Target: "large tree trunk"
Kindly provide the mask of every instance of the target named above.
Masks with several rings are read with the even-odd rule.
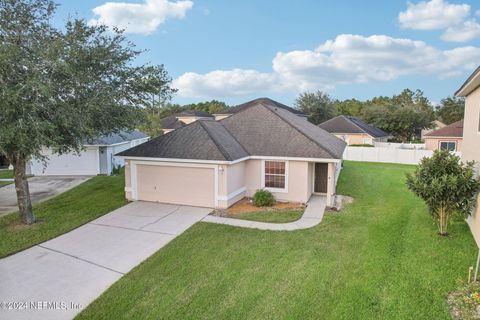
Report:
[[[29,190],[28,180],[27,182],[26,168],[27,158],[21,155],[15,155],[13,158],[14,173],[15,187],[17,196],[17,200],[20,216],[22,220],[25,224],[32,224],[36,221],[35,217],[33,213]]]

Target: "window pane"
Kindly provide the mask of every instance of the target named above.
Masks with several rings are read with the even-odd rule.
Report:
[[[285,189],[285,162],[269,161],[265,161],[265,187],[270,188]]]

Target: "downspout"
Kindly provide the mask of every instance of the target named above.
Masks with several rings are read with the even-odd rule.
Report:
[[[480,260],[480,248],[477,256],[477,260],[475,269],[474,278],[474,279],[472,280],[477,281],[478,272],[479,268]]]

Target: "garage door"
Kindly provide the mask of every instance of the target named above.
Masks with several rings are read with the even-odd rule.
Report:
[[[208,168],[186,167],[166,166],[144,165],[137,165],[137,196],[138,200],[170,203],[204,207],[215,207],[215,199],[214,168]]]
[[[37,160],[31,160],[31,173],[35,175],[95,175],[99,174],[99,169],[98,148],[93,147],[89,147],[78,155],[73,153],[59,155],[53,154],[48,150],[43,150],[41,153],[49,158],[46,167],[44,167],[43,163]]]

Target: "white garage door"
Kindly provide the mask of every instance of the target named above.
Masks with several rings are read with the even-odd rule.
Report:
[[[185,167],[145,165],[137,165],[137,196],[138,200],[151,201],[178,204],[205,207],[215,207],[215,195],[214,168]]]
[[[35,175],[95,175],[99,174],[99,162],[97,148],[87,148],[86,150],[81,152],[80,156],[74,155],[76,154],[52,155],[47,149],[42,153],[50,158],[45,169],[41,162],[34,160],[31,161],[31,173]]]

